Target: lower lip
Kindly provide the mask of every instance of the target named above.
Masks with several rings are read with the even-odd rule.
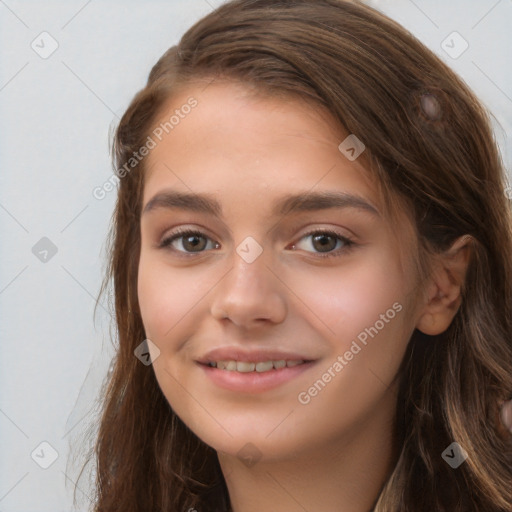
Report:
[[[264,372],[246,372],[230,371],[208,366],[203,364],[199,364],[208,377],[218,386],[225,389],[233,391],[249,393],[257,393],[266,391],[277,387],[291,380],[311,368],[315,364],[315,360],[295,366],[271,370]]]

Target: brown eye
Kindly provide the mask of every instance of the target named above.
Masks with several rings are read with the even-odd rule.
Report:
[[[198,231],[188,230],[179,230],[164,239],[159,245],[160,248],[169,248],[177,252],[186,253],[184,254],[200,253],[204,251],[208,244],[209,237]],[[219,245],[212,241],[215,248]]]
[[[321,257],[339,256],[354,246],[355,244],[352,240],[338,233],[331,231],[316,230],[305,234],[300,238],[303,240],[309,238],[311,239],[310,247],[312,247],[313,251],[318,251],[317,255]],[[298,244],[294,244],[294,248],[298,246]]]
[[[321,252],[328,252],[336,248],[337,242],[336,237],[326,234],[321,234],[313,236],[312,241],[312,245]]]

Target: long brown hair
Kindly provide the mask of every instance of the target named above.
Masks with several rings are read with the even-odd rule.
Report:
[[[499,421],[499,404],[512,396],[512,225],[503,166],[487,112],[463,81],[444,63],[400,25],[363,3],[338,0],[236,0],[226,3],[196,23],[153,67],[146,86],[135,96],[118,125],[113,143],[114,167],[119,171],[146,141],[154,121],[174,91],[196,78],[225,78],[242,82],[268,94],[301,98],[328,109],[341,126],[361,139],[376,182],[387,191],[388,202],[405,205],[418,233],[418,266],[426,272],[429,255],[445,251],[458,236],[470,235],[472,251],[460,308],[447,331],[436,337],[414,331],[401,367],[395,439],[398,448],[396,463],[374,507],[375,512],[453,511],[503,512],[512,510],[512,440]],[[152,367],[143,365],[134,355],[135,348],[146,338],[138,305],[136,287],[140,245],[140,217],[145,164],[144,159],[134,169],[120,174],[118,197],[111,228],[109,265],[100,295],[113,284],[118,341],[113,371],[106,382],[101,421],[94,453],[96,460],[96,512],[186,511],[194,507],[200,512],[230,510],[228,493],[215,451],[198,439],[175,414],[159,388]],[[464,464],[453,470],[440,455],[455,440],[469,454]]]

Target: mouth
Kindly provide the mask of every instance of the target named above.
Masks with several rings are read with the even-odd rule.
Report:
[[[282,359],[280,360],[256,361],[242,361],[230,360],[208,361],[205,365],[212,368],[216,368],[220,370],[230,371],[244,373],[249,373],[254,372],[261,373],[270,372],[274,370],[279,370],[283,368],[289,368],[305,364],[313,361],[301,360],[286,360]]]
[[[198,364],[210,382],[217,388],[221,388],[232,392],[248,394],[256,394],[266,392],[279,387],[291,381],[317,364],[317,360],[300,360],[294,359],[282,360],[256,361],[246,361],[224,360],[202,362]]]

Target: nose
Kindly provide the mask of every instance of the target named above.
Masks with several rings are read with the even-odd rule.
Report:
[[[286,298],[286,286],[277,276],[275,271],[268,266],[266,259],[262,254],[255,260],[251,262],[246,261],[235,252],[233,259],[233,267],[229,270],[221,281],[213,290],[214,296],[211,308],[211,313],[214,318],[220,321],[227,319],[237,326],[244,329],[252,329],[267,324],[280,324],[286,316],[287,309]]]

